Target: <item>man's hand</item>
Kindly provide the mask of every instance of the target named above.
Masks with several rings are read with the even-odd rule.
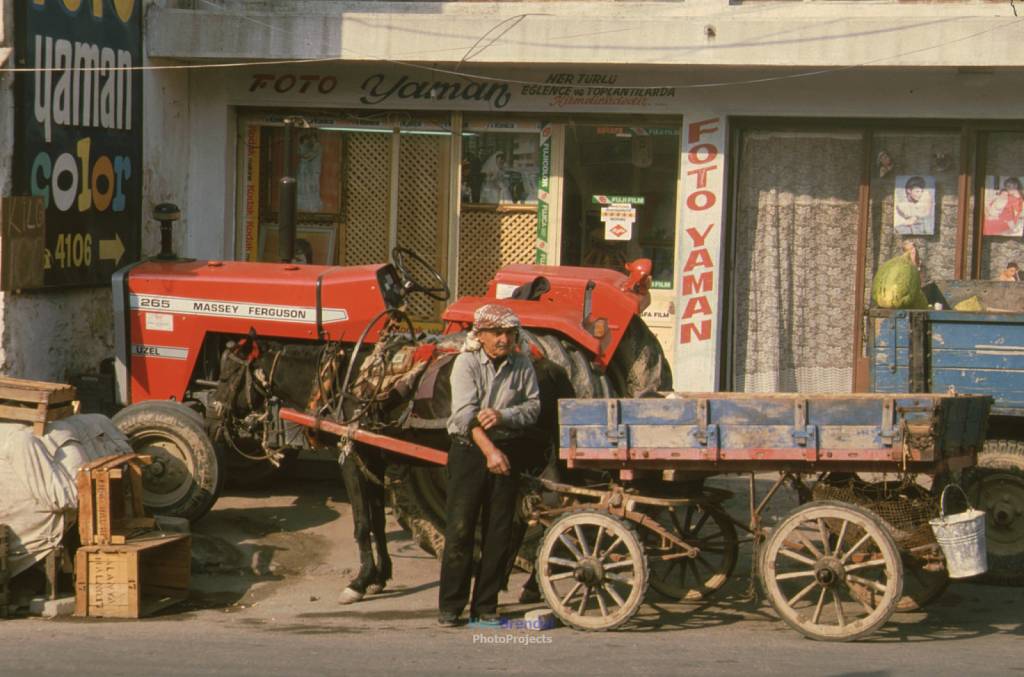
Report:
[[[487,430],[498,425],[501,421],[501,415],[498,410],[491,408],[486,408],[480,410],[477,414],[477,419],[484,430]]]
[[[488,471],[495,474],[506,475],[510,475],[510,466],[507,457],[501,450],[496,447],[492,447],[491,449],[485,452],[485,456],[487,464]]]

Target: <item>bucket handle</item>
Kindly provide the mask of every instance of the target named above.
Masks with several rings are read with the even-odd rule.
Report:
[[[947,492],[951,489],[956,489],[961,495],[968,510],[974,510],[967,495],[959,485],[955,484],[948,484],[942,491],[940,499],[940,518],[944,518],[947,516],[946,507],[946,502]]]

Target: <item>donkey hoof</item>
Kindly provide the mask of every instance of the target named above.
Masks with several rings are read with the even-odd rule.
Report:
[[[384,590],[386,584],[380,583],[372,583],[367,586],[366,594],[372,595],[379,594]]]
[[[338,598],[338,603],[345,605],[357,602],[363,599],[364,594],[347,586],[340,594]]]

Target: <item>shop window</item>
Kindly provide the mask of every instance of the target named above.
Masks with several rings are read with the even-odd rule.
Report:
[[[541,123],[527,120],[508,120],[466,119],[462,135],[461,182],[459,233],[458,290],[460,295],[482,295],[498,269],[509,264],[533,262],[537,237],[538,215],[538,193],[541,180]]]
[[[734,390],[753,392],[850,392],[853,384],[853,353],[850,339],[851,321],[856,305],[856,286],[859,195],[864,143],[861,133],[747,130],[740,137],[734,232],[732,381]]]
[[[679,130],[674,128],[576,124],[567,128],[566,139],[561,261],[565,264],[607,268],[622,271],[626,262],[639,258],[650,258],[653,263],[653,288],[672,289],[676,214],[676,192],[678,180],[680,148]]]
[[[341,175],[343,139],[341,133],[311,128],[292,129],[291,148],[291,164],[296,180],[297,200],[296,262],[330,265],[337,263],[337,233],[342,207],[342,190]],[[262,226],[259,233],[258,258],[265,261],[278,261],[278,247],[277,224],[279,217],[280,181],[285,171],[285,128],[266,126],[260,130],[263,173],[260,210]]]
[[[505,132],[465,131],[462,138],[462,162],[461,201],[463,205],[492,204],[537,204],[540,135],[536,132]]]
[[[881,264],[914,246],[923,282],[956,278],[957,232],[959,217],[960,134],[956,132],[914,132],[884,131],[874,133],[871,154],[869,221],[865,267],[864,308],[870,307],[873,276]]]
[[[1016,132],[991,133],[984,139],[985,161],[979,195],[981,201],[979,220],[981,236],[979,279],[998,279],[1012,261],[1024,268],[1024,193],[1021,188],[1024,178],[1024,133]]]

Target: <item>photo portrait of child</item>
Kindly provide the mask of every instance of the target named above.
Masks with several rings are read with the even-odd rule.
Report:
[[[896,176],[894,200],[894,231],[900,235],[932,235],[935,231],[935,180],[933,176],[910,175]]]

